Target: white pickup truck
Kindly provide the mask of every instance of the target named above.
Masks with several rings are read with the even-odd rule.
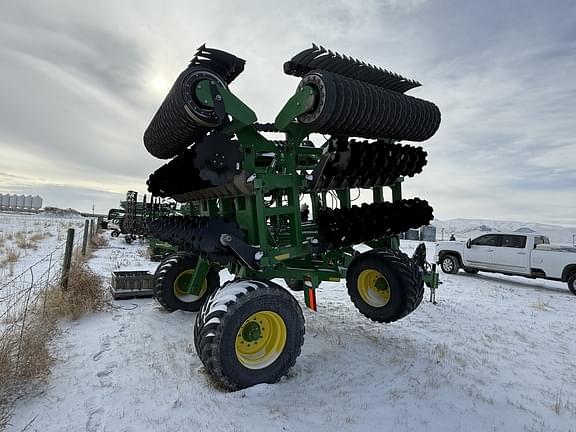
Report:
[[[518,275],[533,278],[541,278],[566,282],[570,290],[576,295],[576,247],[551,245],[548,237],[536,234],[514,233],[493,233],[480,236],[467,242],[457,241],[440,242],[436,244],[436,254],[435,259],[444,273],[457,273],[460,268],[469,273],[475,273],[479,271],[495,272],[510,275]]]

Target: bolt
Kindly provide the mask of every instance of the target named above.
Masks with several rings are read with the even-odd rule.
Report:
[[[205,98],[203,102],[206,104],[208,103],[208,100],[206,99]]]
[[[222,99],[221,94],[220,96],[219,94],[215,96],[215,98],[217,101],[221,101]]]
[[[254,256],[254,259],[258,261],[261,260],[264,254],[262,251],[257,251]]]

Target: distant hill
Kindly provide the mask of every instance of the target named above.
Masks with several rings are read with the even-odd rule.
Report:
[[[509,232],[532,233],[540,233],[548,236],[553,243],[566,244],[572,244],[573,239],[573,235],[576,235],[576,227],[567,227],[556,225],[514,221],[505,221],[478,219],[453,219],[449,220],[434,220],[431,224],[437,227],[437,237],[440,241],[442,237],[442,229],[444,229],[444,238],[446,241],[453,232],[457,240],[464,240],[471,238],[490,232]]]

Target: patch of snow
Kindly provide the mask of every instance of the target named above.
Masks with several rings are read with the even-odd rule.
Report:
[[[45,391],[18,401],[10,430],[21,431],[31,421],[28,431],[54,432],[67,430],[112,431],[344,431],[392,430],[397,431],[569,431],[576,425],[576,340],[572,326],[576,319],[576,298],[563,283],[487,274],[472,275],[462,273],[442,276],[436,305],[424,301],[416,311],[401,321],[387,325],[375,324],[361,315],[349,300],[344,282],[322,284],[317,293],[319,312],[306,310],[301,293],[293,293],[305,311],[306,335],[303,350],[289,376],[272,385],[265,384],[229,394],[214,387],[193,347],[193,325],[196,314],[179,311],[167,314],[153,299],[115,301],[112,309],[62,325],[63,334],[53,346],[57,360]],[[116,269],[154,270],[157,264],[142,258],[142,244],[127,245],[120,239],[111,239],[109,248],[98,250],[90,265],[107,278]],[[419,242],[402,241],[402,247],[410,256]],[[428,258],[434,256],[434,243],[427,243]],[[222,280],[231,278],[228,272],[221,271]]]

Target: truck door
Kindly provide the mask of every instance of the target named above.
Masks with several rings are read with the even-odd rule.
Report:
[[[495,234],[491,234],[485,235],[472,240],[470,248],[465,249],[464,256],[465,265],[469,265],[471,267],[483,268],[490,269],[494,267],[495,259],[495,249],[501,244],[502,236]]]
[[[526,249],[527,237],[523,235],[502,235],[502,243],[500,247],[495,248],[495,265],[502,270],[516,273],[529,274],[529,251]]]

